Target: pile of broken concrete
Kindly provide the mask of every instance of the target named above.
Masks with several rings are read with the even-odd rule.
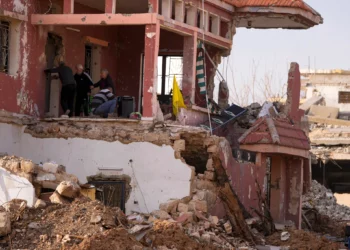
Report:
[[[336,198],[330,189],[328,189],[324,186],[313,179],[311,187],[308,193],[303,196],[303,209],[308,209],[315,208],[320,214],[325,215],[334,220],[341,221],[350,220],[350,207],[345,206],[337,204]]]
[[[250,249],[248,243],[240,239],[233,236],[233,229],[231,223],[227,220],[220,219],[216,216],[209,216],[204,212],[207,208],[206,207],[205,201],[197,200],[189,200],[185,198],[181,200],[171,200],[168,202],[160,205],[160,210],[153,211],[149,214],[143,214],[135,213],[127,217],[130,225],[134,225],[129,232],[138,238],[147,237],[147,231],[152,229],[152,224],[157,221],[165,221],[168,223],[173,223],[190,237],[200,243],[212,246],[212,249]]]

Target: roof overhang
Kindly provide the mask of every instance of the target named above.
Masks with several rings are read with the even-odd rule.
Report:
[[[299,149],[288,147],[278,145],[270,144],[256,144],[254,145],[240,145],[240,149],[255,152],[270,154],[281,154],[306,158],[308,159],[310,156],[310,152],[307,150]]]
[[[319,13],[315,12],[310,12],[300,8],[290,7],[273,7],[269,6],[265,7],[257,6],[251,6],[247,7],[237,8],[236,7],[234,15],[236,23],[236,27],[240,27],[262,29],[276,28],[291,29],[307,29],[316,25],[323,23],[323,19]]]

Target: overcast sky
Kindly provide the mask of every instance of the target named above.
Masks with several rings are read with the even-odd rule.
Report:
[[[310,64],[311,68],[324,69],[350,69],[350,0],[304,0],[324,17],[324,24],[305,30],[285,30],[279,29],[263,30],[238,28],[233,41],[233,48],[228,61],[231,70],[224,70],[222,66],[227,62],[222,63],[221,68],[226,78],[231,89],[234,81],[238,93],[243,86],[250,83],[253,74],[252,71],[256,70],[256,77],[257,81],[263,81],[264,76],[268,73],[273,76],[273,85],[276,90],[285,83],[290,62],[294,61],[299,63],[301,68],[308,68],[310,57]]]

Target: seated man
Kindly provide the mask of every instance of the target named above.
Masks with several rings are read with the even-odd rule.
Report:
[[[110,114],[114,113],[115,107],[116,109],[117,100],[113,93],[111,91],[113,90],[110,88],[106,89],[103,89],[98,93],[94,96],[91,104],[92,108],[92,111],[94,115],[98,115],[104,118],[107,118],[109,113]]]

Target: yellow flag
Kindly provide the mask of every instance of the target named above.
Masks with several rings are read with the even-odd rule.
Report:
[[[177,81],[175,76],[174,75],[173,84],[173,112],[176,117],[179,111],[179,108],[187,108],[185,104],[184,103],[183,97],[178,85]]]

